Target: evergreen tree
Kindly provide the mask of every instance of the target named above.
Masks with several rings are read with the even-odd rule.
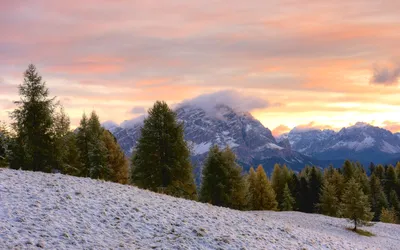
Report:
[[[355,173],[354,174],[355,170],[355,169],[352,163],[348,160],[346,160],[343,166],[343,174],[345,182],[346,182],[352,178],[354,177]]]
[[[337,197],[337,192],[336,187],[332,184],[326,181],[323,186],[320,198],[320,202],[318,205],[322,214],[335,217],[339,216],[340,212],[340,205],[339,200]]]
[[[253,167],[251,167],[247,176],[248,190],[247,198],[248,202],[248,208],[251,210],[256,210],[254,209],[256,202],[256,195],[254,195],[257,191],[257,175]]]
[[[339,173],[338,169],[334,169],[333,167],[326,169],[324,173],[324,178],[323,176],[324,181],[334,186],[336,190],[336,197],[339,203],[341,202],[341,198],[344,191],[344,179],[343,175]]]
[[[241,174],[241,168],[235,163],[236,159],[234,153],[228,148],[222,151],[216,146],[212,146],[210,150],[203,169],[203,176],[200,194],[200,201],[209,203],[214,205],[233,208],[236,209],[244,209],[247,204],[246,193],[247,191],[244,177]]]
[[[65,170],[69,164],[67,157],[67,155],[69,152],[69,148],[66,147],[69,146],[68,141],[67,135],[70,131],[70,120],[64,111],[62,105],[59,112],[55,113],[54,118],[54,143],[53,152],[55,161],[54,164],[54,168],[64,173],[65,173]]]
[[[9,154],[11,139],[8,131],[5,124],[1,122],[0,123],[0,168],[8,167],[9,165]]]
[[[129,166],[128,161],[125,156],[115,137],[107,130],[103,130],[103,137],[106,149],[107,149],[107,166],[110,172],[109,179],[111,181],[123,184],[127,184],[129,179]]]
[[[382,209],[388,207],[388,202],[387,200],[379,179],[375,174],[371,174],[370,181],[370,191],[371,189],[370,195],[370,199],[371,207],[372,211],[374,214],[373,220],[375,221],[379,220]]]
[[[283,204],[284,194],[283,196],[285,185],[289,183],[288,182],[291,177],[291,174],[286,165],[285,164],[282,168],[279,164],[275,164],[271,179],[272,179],[272,186],[274,190],[276,195],[276,199],[278,203],[279,208],[281,209],[283,208]]]
[[[104,137],[103,129],[100,123],[99,118],[93,110],[88,121],[88,143],[89,175],[91,178],[107,180],[110,174],[110,170],[107,166],[107,149],[104,142]]]
[[[397,179],[397,185],[396,189],[398,197],[400,197],[400,163],[399,161],[396,165],[396,170],[395,168]]]
[[[368,196],[364,194],[361,186],[354,178],[350,178],[346,184],[345,193],[344,191],[343,198],[342,208],[341,210],[344,217],[354,222],[354,231],[358,230],[357,229],[357,225],[361,225],[365,224],[372,219],[373,215],[371,211],[370,205],[368,201]]]
[[[391,164],[387,169],[385,175],[384,183],[384,187],[385,193],[389,196],[392,190],[397,190],[398,181],[395,169]]]
[[[309,213],[311,213],[313,208],[312,207],[312,203],[310,200],[309,194],[308,190],[309,190],[307,178],[306,179],[305,173],[303,170],[302,173],[300,175],[300,197],[298,200],[299,211]]]
[[[38,73],[34,65],[30,64],[24,75],[24,82],[19,87],[20,100],[15,102],[18,107],[10,114],[13,121],[12,126],[15,132],[16,136],[15,144],[12,148],[13,152],[12,162],[12,168],[21,168],[25,170],[41,171],[50,172],[55,161],[53,148],[54,144],[54,129],[53,131],[54,120],[53,115],[55,107],[54,98],[49,98],[49,92],[41,77]]]
[[[284,189],[283,194],[282,211],[291,211],[293,210],[293,206],[295,202],[294,198],[292,196],[289,188],[287,183],[286,182]]]
[[[375,173],[376,176],[380,179],[381,183],[385,176],[385,169],[382,165],[378,165],[375,169],[374,173]]]
[[[288,182],[288,185],[291,192],[292,196],[295,200],[295,203],[293,207],[294,210],[299,210],[301,202],[301,196],[300,189],[301,191],[300,181],[297,174],[293,172],[292,171],[291,177]]]
[[[400,202],[398,198],[397,193],[396,194],[395,190],[392,190],[389,195],[389,201],[390,207],[392,207],[396,213],[400,215]]]
[[[397,223],[397,216],[395,211],[393,210],[395,209],[390,209],[382,208],[381,212],[380,221],[386,223],[391,223],[393,224]]]
[[[77,136],[74,132],[70,131],[64,136],[62,140],[63,150],[63,160],[62,158],[63,164],[63,173],[66,174],[76,176],[80,176],[82,169],[82,165],[81,161],[80,152],[77,146]]]
[[[253,210],[277,210],[277,206],[276,197],[275,193],[267,176],[262,166],[260,164],[255,173],[253,168],[250,169],[249,183],[250,201],[250,208]]]
[[[79,175],[79,176],[88,177],[90,176],[90,170],[89,149],[89,135],[88,120],[86,114],[84,113],[80,122],[80,126],[78,127],[76,139],[77,145],[78,151],[79,149],[79,154],[81,165],[81,169]]]
[[[311,212],[315,212],[316,208],[316,206],[319,202],[319,196],[321,191],[322,183],[322,178],[321,171],[314,166],[313,166],[309,174],[309,195],[311,204],[310,204],[312,208]]]
[[[187,144],[184,139],[183,124],[178,124],[176,120],[176,115],[168,106],[165,102],[157,101],[153,107],[148,111],[149,115],[145,120],[141,131],[141,135],[132,158],[132,182],[139,187],[152,190],[165,192],[174,196],[183,197],[191,199],[196,199],[196,188],[194,182],[192,166],[190,162],[190,152]]]

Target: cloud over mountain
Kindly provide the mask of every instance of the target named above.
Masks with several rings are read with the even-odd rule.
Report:
[[[192,99],[183,101],[178,107],[185,105],[191,105],[196,106],[203,109],[207,112],[214,112],[215,106],[220,105],[225,105],[230,107],[238,111],[245,112],[249,112],[256,109],[262,109],[267,108],[271,105],[268,101],[258,97],[252,96],[247,95],[235,90],[225,90],[207,94],[201,95]]]

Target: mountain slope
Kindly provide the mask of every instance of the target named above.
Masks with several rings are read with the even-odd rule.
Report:
[[[346,220],[317,215],[288,212],[242,212],[175,198],[138,189],[134,187],[84,178],[45,173],[0,169],[0,249],[186,249],[397,249],[400,237],[400,226],[380,223],[367,229],[378,236],[369,238],[357,235],[344,229],[345,226],[351,226]]]
[[[310,157],[305,156],[292,150],[288,142],[284,142],[278,143],[272,135],[271,131],[263,125],[248,112],[242,112],[235,110],[228,106],[220,104],[211,109],[206,110],[195,105],[186,104],[180,106],[175,110],[178,120],[184,123],[185,137],[192,151],[192,156],[193,163],[197,166],[196,171],[198,179],[202,163],[206,156],[211,145],[218,145],[223,148],[229,146],[236,154],[240,163],[246,170],[252,165],[263,164],[267,171],[271,171],[275,163],[286,164],[294,170],[302,169],[307,164],[319,164]],[[123,127],[113,128],[111,131],[127,155],[131,154],[140,135],[141,122],[134,122],[126,121]]]
[[[294,129],[286,135],[281,136],[278,140],[288,139],[293,149],[308,156],[322,160],[343,160],[347,159],[360,161],[365,164],[372,162],[379,163],[385,163],[390,159],[394,158],[400,154],[400,137],[396,134],[394,134],[387,130],[364,123],[358,123],[353,126],[344,128],[337,132],[330,130],[322,130],[314,129],[304,130]]]

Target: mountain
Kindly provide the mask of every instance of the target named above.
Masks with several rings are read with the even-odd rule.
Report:
[[[221,104],[217,105],[211,109],[204,109],[198,106],[189,104],[185,104],[179,106],[175,111],[177,114],[177,119],[184,124],[185,138],[189,145],[192,151],[192,157],[193,163],[197,166],[196,173],[198,178],[202,163],[206,156],[211,145],[218,145],[223,148],[229,146],[236,154],[239,162],[247,171],[250,166],[262,164],[270,174],[275,163],[286,164],[294,170],[302,169],[305,165],[315,163],[311,157],[305,156],[292,150],[288,141],[277,142],[269,129],[265,127],[249,113],[238,111],[226,105]],[[124,122],[130,126],[112,128],[112,132],[127,155],[131,155],[136,143],[140,136],[140,130],[143,123],[140,120],[135,122]]]
[[[344,128],[337,132],[330,130],[308,129],[294,129],[288,133],[278,138],[278,141],[289,139],[292,149],[301,153],[320,160],[343,160],[347,159],[352,160],[359,161],[367,166],[370,162],[381,163],[385,163],[389,160],[400,156],[400,138],[399,134],[394,134],[385,129],[360,122],[352,126]]]
[[[360,236],[346,229],[350,224],[347,220],[320,215],[295,212],[275,212],[269,211],[249,212],[239,211],[172,197],[139,189],[133,186],[57,174],[5,169],[0,169],[0,226],[1,230],[0,249],[398,249],[398,239],[400,239],[400,227],[394,224],[376,223],[366,229],[376,235],[372,237]]]

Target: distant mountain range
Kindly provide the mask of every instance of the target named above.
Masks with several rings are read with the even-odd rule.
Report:
[[[185,137],[192,151],[192,161],[196,168],[196,175],[199,179],[202,165],[211,145],[218,145],[223,148],[228,146],[236,153],[238,161],[246,171],[251,166],[256,166],[261,163],[269,174],[275,163],[285,164],[297,172],[306,165],[314,165],[325,167],[331,164],[337,167],[341,166],[346,159],[359,161],[367,167],[370,162],[381,163],[395,163],[397,158],[400,159],[400,133],[394,134],[387,130],[364,123],[360,123],[336,132],[332,130],[304,129],[295,129],[275,139],[269,129],[265,127],[249,113],[238,111],[226,105],[220,104],[211,109],[204,109],[198,106],[190,104],[184,104],[175,109],[178,120],[184,123]],[[107,122],[102,125],[113,133],[126,155],[130,156],[140,136],[143,120],[143,116],[132,120],[123,122],[120,126],[111,122]]]
[[[360,162],[367,166],[370,162],[386,164],[389,163],[395,163],[397,159],[400,159],[400,133],[393,133],[385,129],[360,122],[352,126],[344,128],[337,132],[330,130],[309,129],[305,130],[294,128],[292,131],[277,138],[277,141],[284,141],[289,140],[293,150],[319,160],[343,160],[348,159]]]

